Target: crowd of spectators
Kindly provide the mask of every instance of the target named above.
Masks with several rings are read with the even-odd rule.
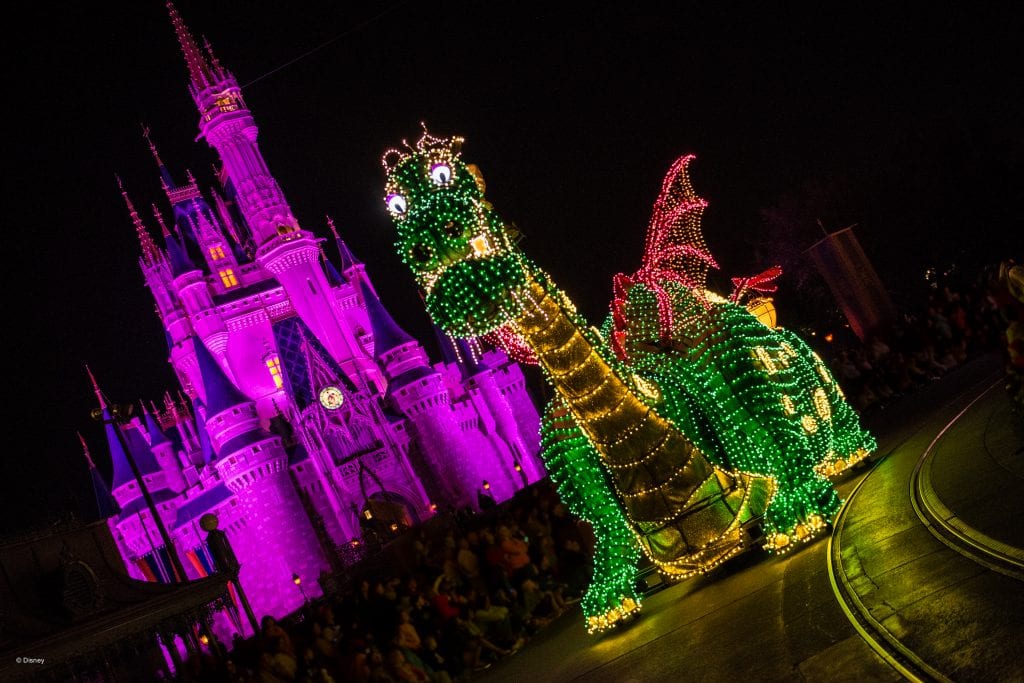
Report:
[[[349,590],[313,601],[285,624],[264,616],[260,633],[249,639],[236,638],[229,653],[212,646],[212,652],[194,656],[185,664],[182,681],[207,681],[403,683],[457,683],[517,652],[527,641],[581,598],[590,576],[593,540],[590,527],[568,513],[551,484],[545,480],[519,492],[515,498],[476,514],[440,515],[429,523],[408,532],[405,557],[389,559],[390,571],[376,566],[357,576]]]
[[[1005,288],[994,274],[988,273],[967,284],[946,283],[931,290],[924,308],[918,312],[903,312],[888,330],[874,334],[861,343],[841,345],[832,350],[830,361],[832,371],[853,407],[863,414],[883,409],[895,400],[926,385],[980,354],[1000,349],[1005,344],[1006,322]]]

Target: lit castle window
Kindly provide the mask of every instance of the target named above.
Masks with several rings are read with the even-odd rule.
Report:
[[[223,248],[220,246],[214,246],[209,248],[209,253],[213,261],[220,260],[225,258],[225,254]]]
[[[274,382],[275,387],[280,390],[283,386],[283,378],[281,370],[280,361],[279,357],[275,355],[266,360],[266,365]]]
[[[216,103],[217,106],[221,112],[229,112],[238,110],[239,107],[234,98],[229,94],[217,98]]]
[[[229,268],[219,271],[219,275],[225,287],[230,288],[239,284],[233,270]]]

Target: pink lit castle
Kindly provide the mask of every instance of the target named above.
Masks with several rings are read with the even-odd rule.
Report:
[[[257,128],[233,74],[221,65],[207,43],[201,49],[171,3],[167,5],[190,75],[189,89],[200,113],[199,134],[220,156],[219,188],[204,190],[190,173],[183,185],[175,180],[150,141],[173,218],[153,207],[163,245],[159,245],[121,186],[141,247],[140,265],[166,332],[170,361],[181,385],[136,413],[117,436],[115,424],[105,426],[113,464],[112,493],[118,508],[108,522],[131,576],[148,581],[173,581],[172,564],[127,458],[134,459],[189,579],[204,576],[214,568],[199,518],[214,512],[241,565],[239,580],[256,614],[286,615],[318,592],[317,577],[340,564],[338,550],[371,536],[383,539],[446,508],[476,507],[484,483],[498,502],[545,475],[539,456],[539,418],[519,367],[500,351],[483,349],[440,335],[444,359],[432,365],[421,345],[398,326],[378,298],[370,278],[328,220],[339,260],[337,267],[321,247],[326,240],[301,227],[257,146]],[[109,420],[111,408],[90,374],[102,410]]]

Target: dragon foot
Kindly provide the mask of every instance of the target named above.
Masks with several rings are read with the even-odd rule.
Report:
[[[772,554],[781,555],[803,546],[827,532],[829,525],[826,519],[820,515],[812,514],[804,521],[798,523],[791,529],[786,532],[773,532],[768,534],[763,547]]]
[[[641,606],[638,600],[625,596],[621,596],[617,604],[600,613],[587,618],[587,631],[592,634],[598,632],[605,631],[620,625],[629,617],[639,612]]]
[[[848,470],[854,466],[868,458],[871,452],[865,448],[860,448],[845,457],[828,458],[814,467],[815,472],[824,477],[829,478],[837,475]]]

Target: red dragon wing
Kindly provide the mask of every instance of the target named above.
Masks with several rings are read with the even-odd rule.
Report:
[[[707,202],[696,194],[691,183],[688,172],[690,162],[696,157],[691,154],[680,157],[675,161],[664,178],[659,195],[655,203],[648,229],[643,260],[643,270],[659,271],[664,275],[671,274],[699,291],[705,289],[708,269],[719,267],[707,247],[701,228],[701,217]]]

